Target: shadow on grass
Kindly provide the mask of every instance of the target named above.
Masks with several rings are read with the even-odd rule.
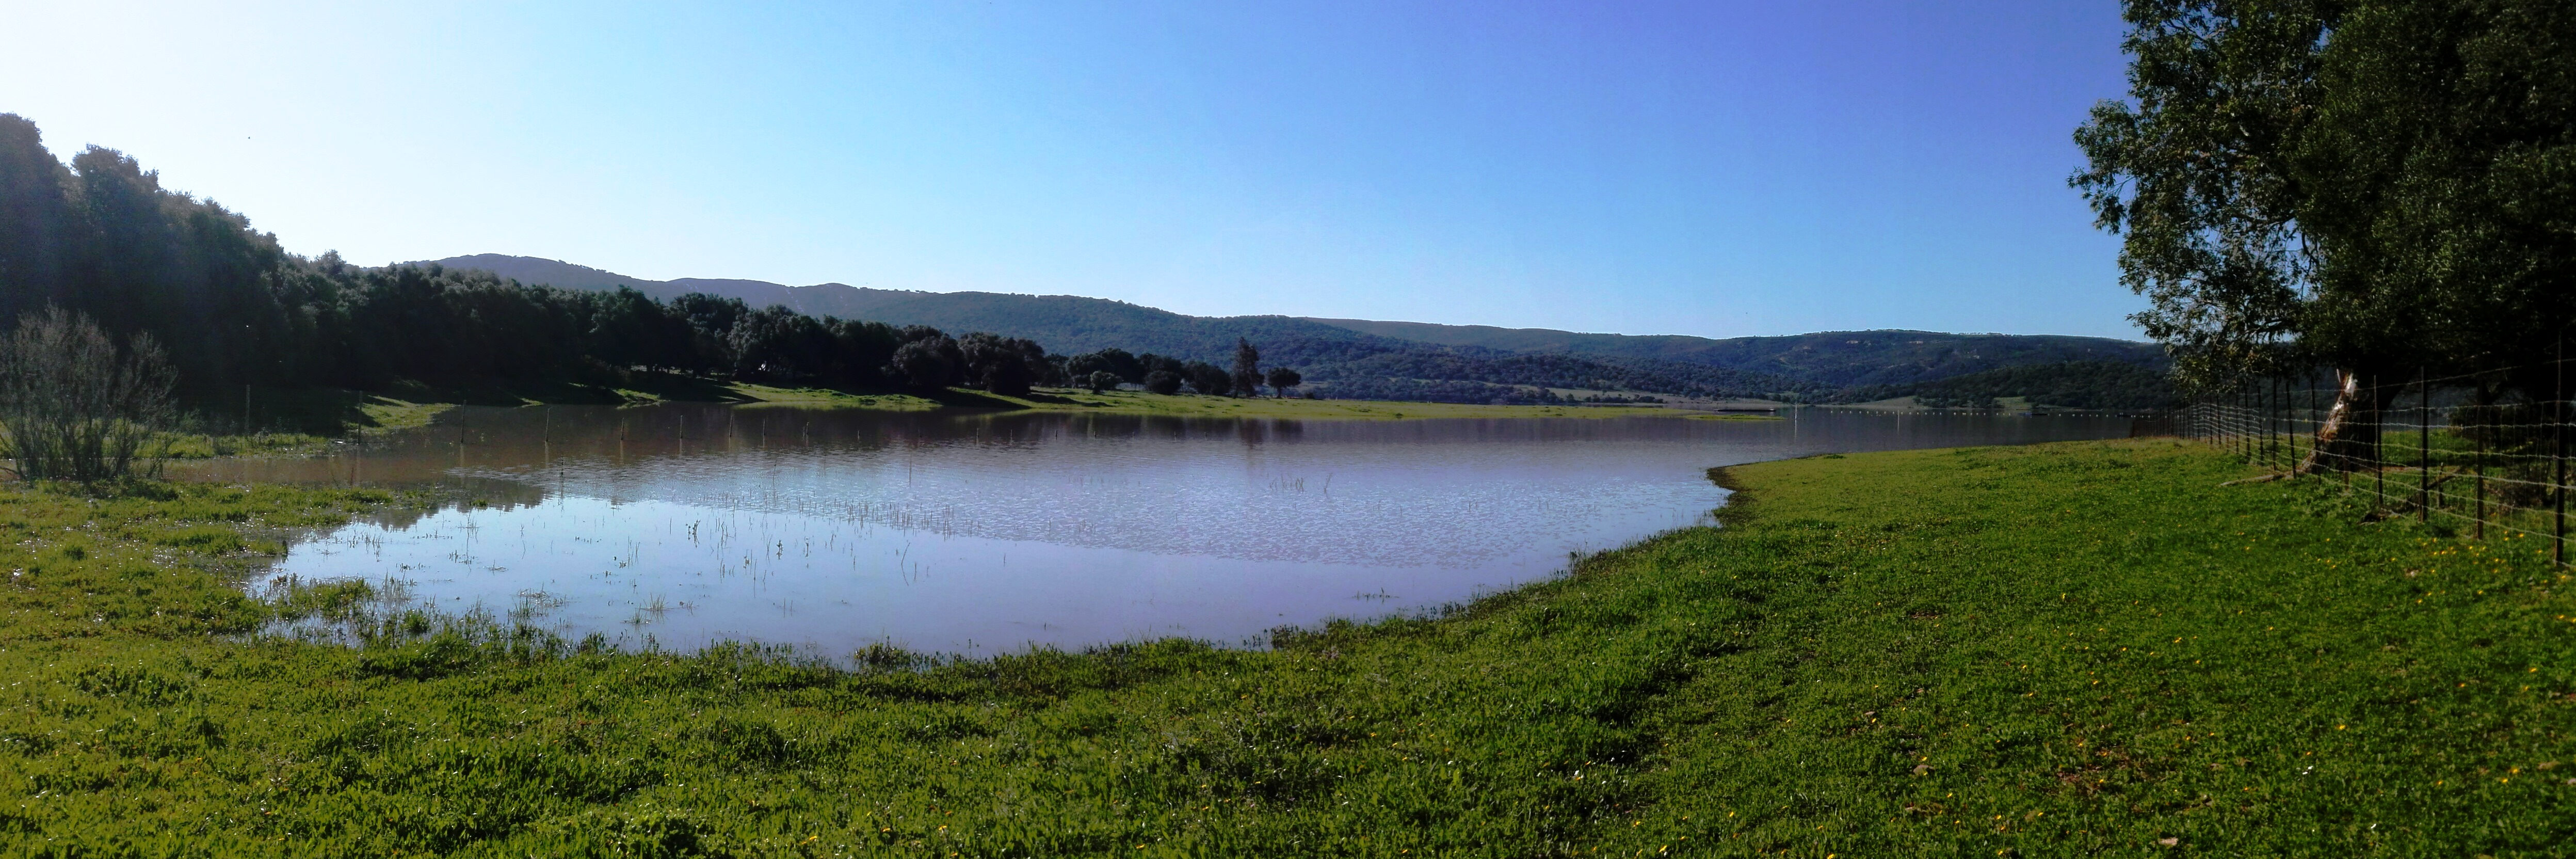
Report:
[[[625,390],[669,401],[738,404],[757,402],[757,398],[751,397],[733,389],[723,382],[707,378],[664,373],[637,374],[621,386]],[[621,394],[616,402],[623,403],[632,399]],[[549,403],[572,404],[564,401],[543,400]]]
[[[333,388],[281,389],[256,387],[248,389],[240,401],[206,404],[202,410],[208,429],[218,435],[265,433],[290,433],[320,436],[339,436],[355,430],[377,428],[380,421],[363,408],[369,405],[392,402],[383,394]]]
[[[617,380],[600,382],[471,379],[399,381],[380,390],[251,388],[244,398],[197,403],[204,430],[215,436],[292,433],[326,438],[413,425],[401,412],[424,409],[417,421],[448,405],[511,407],[534,405],[633,405],[656,402],[756,405],[774,400],[738,388],[725,380],[668,373],[636,373]],[[1057,394],[1034,392],[1014,399],[958,387],[933,392],[891,387],[819,387],[806,389],[857,398],[912,397],[946,408],[986,410],[1019,410],[1036,404],[1081,406],[1089,404]],[[777,402],[786,405],[817,405],[791,399]]]
[[[906,392],[933,401],[944,407],[961,408],[996,409],[1008,410],[1026,408],[1024,403],[971,389],[951,388],[934,393],[915,391]],[[1070,402],[1062,397],[1033,394],[1020,398],[1032,402]]]

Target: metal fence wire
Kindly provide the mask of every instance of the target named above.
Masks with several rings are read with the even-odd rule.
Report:
[[[2400,516],[2451,526],[2482,540],[2494,534],[2550,540],[2555,561],[2567,563],[2568,423],[2576,408],[2560,389],[2544,400],[2500,391],[2492,375],[2408,379],[2399,383],[2357,378],[2342,414],[2334,414],[2340,388],[2329,375],[2259,379],[2235,391],[2203,399],[2154,420],[2153,431],[2206,442],[2274,471],[2280,478],[2335,480],[2375,501],[2373,518]]]

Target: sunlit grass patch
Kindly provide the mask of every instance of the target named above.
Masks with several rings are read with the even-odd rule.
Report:
[[[1109,390],[1096,393],[1080,389],[1040,389],[1025,397],[1005,397],[973,393],[992,401],[992,406],[1044,410],[1199,417],[1391,420],[1395,419],[1680,416],[1689,413],[1653,406],[1507,405],[1265,397],[1212,396],[1193,394],[1164,395],[1135,390]]]
[[[2253,472],[2207,449],[2163,440],[1827,456],[1726,470],[1739,495],[1720,528],[1691,529],[1580,560],[1566,576],[1437,614],[1283,632],[1266,652],[1172,640],[961,661],[882,645],[850,656],[744,645],[662,654],[641,639],[566,641],[503,618],[415,611],[375,583],[300,581],[253,599],[224,578],[261,534],[327,523],[395,497],[282,487],[169,487],[114,496],[0,491],[0,672],[0,785],[17,785],[0,851],[40,852],[788,855],[2093,855],[2175,850],[2208,854],[2549,855],[2576,826],[2576,604],[2534,540],[2459,541],[2398,520],[2369,523],[2337,482],[2220,485]]]

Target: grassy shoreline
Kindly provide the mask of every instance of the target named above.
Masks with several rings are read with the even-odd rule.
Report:
[[[957,387],[935,394],[786,387],[671,377],[654,379],[631,388],[561,385],[503,389],[411,390],[389,393],[330,390],[257,391],[248,421],[269,431],[242,433],[240,414],[212,419],[220,428],[174,437],[172,454],[184,458],[235,455],[292,455],[316,451],[334,436],[360,435],[423,426],[458,405],[644,405],[667,402],[911,412],[938,410],[1050,411],[1154,416],[1382,420],[1439,418],[1614,417],[1677,417],[1707,413],[1656,406],[1506,405],[1155,394],[1124,390],[1095,393],[1080,389],[1039,389],[1017,398]]]
[[[1614,417],[1681,416],[1691,413],[1655,406],[1504,405],[1257,397],[1234,397],[1187,394],[1163,395],[1140,391],[1119,390],[1094,393],[1083,389],[1038,389],[1025,396],[1004,396],[966,389],[953,389],[936,400],[904,395],[905,404],[880,406],[861,395],[816,389],[792,391],[748,385],[732,386],[763,403],[817,407],[923,409],[940,407],[1189,417],[1389,420],[1447,418]]]
[[[2202,447],[2147,440],[1821,457],[1727,469],[1740,494],[1717,528],[1688,529],[1582,560],[1567,577],[1492,597],[1441,617],[1327,625],[1251,653],[1175,641],[928,665],[881,651],[850,672],[738,648],[679,655],[588,652],[476,625],[388,617],[365,647],[336,647],[247,636],[282,614],[349,612],[354,593],[325,587],[264,604],[226,589],[224,571],[275,549],[261,534],[326,524],[402,498],[334,490],[165,486],[104,500],[44,491],[0,491],[0,568],[15,568],[0,598],[0,785],[0,851],[42,855],[1238,855],[2055,855],[2173,850],[2209,854],[2546,855],[2576,832],[2576,606],[2567,577],[2520,541],[2466,542],[2397,519],[2368,524],[2331,483],[2219,485],[2252,472]]]

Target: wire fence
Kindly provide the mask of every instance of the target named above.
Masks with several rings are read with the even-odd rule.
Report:
[[[2406,516],[2451,527],[2478,539],[2510,534],[2551,541],[2554,560],[2568,561],[2569,422],[2576,409],[2560,388],[2545,399],[2534,399],[2496,384],[2501,374],[2444,378],[2421,378],[2392,383],[2356,378],[2348,389],[2330,377],[2300,376],[2258,380],[2237,391],[2204,399],[2153,420],[2151,431],[2207,442],[2274,471],[2273,479],[2332,480],[2373,500],[2373,518]]]

